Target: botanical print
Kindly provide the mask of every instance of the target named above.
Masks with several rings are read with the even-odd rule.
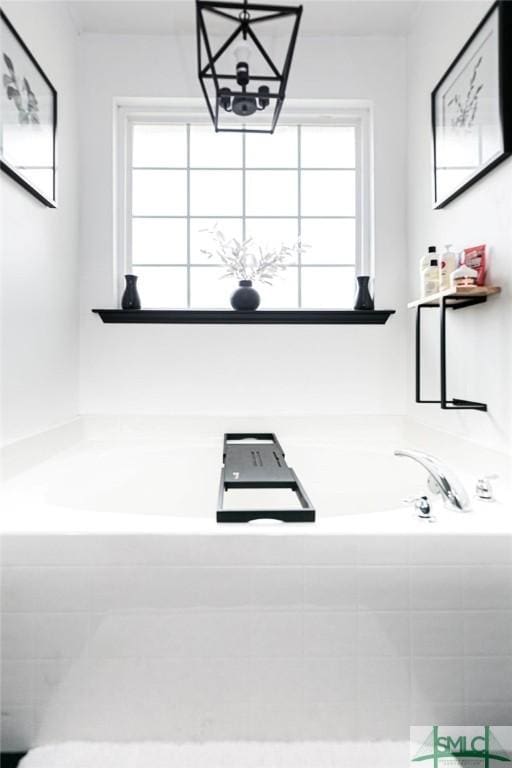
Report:
[[[474,65],[470,80],[469,85],[464,95],[457,93],[447,102],[447,110],[448,116],[452,111],[452,116],[448,118],[452,127],[472,128],[476,120],[479,104],[479,97],[484,86],[479,77],[479,72],[483,59],[481,54]]]
[[[464,129],[462,134],[477,140],[480,134],[486,131],[494,116],[493,104],[497,107],[498,94],[497,69],[497,30],[491,29],[479,42],[470,55],[464,58],[449,80],[443,95],[442,123],[447,135],[453,134],[459,138],[461,134],[456,129]],[[475,163],[482,162],[482,156],[472,158]],[[473,143],[478,148],[477,143]]]
[[[18,111],[18,116],[20,124],[26,124],[30,123],[39,124],[39,107],[37,99],[26,77],[23,78],[21,88],[18,82],[13,63],[7,54],[3,53],[4,62],[7,68],[7,73],[3,73],[3,84],[6,90],[6,94],[8,99],[13,101]]]
[[[50,205],[55,198],[54,169],[54,133],[55,93],[39,69],[11,29],[2,18],[1,54],[2,82],[0,93],[1,133],[0,149],[2,161],[16,179],[29,186],[30,191],[42,196]]]
[[[503,144],[499,106],[498,17],[494,14],[456,64],[436,93],[436,195],[438,200],[445,198],[465,184],[471,177],[501,153]]]

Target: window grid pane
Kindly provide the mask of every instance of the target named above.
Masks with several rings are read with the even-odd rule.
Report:
[[[216,274],[221,274],[218,261],[212,261],[198,251],[198,225],[213,226],[217,221],[228,236],[237,229],[236,236],[250,237],[253,230],[257,242],[271,247],[303,238],[306,247],[310,238],[310,247],[291,264],[281,278],[277,277],[274,286],[256,286],[262,296],[262,308],[268,307],[299,308],[346,307],[356,272],[357,248],[354,232],[357,226],[356,185],[339,183],[348,175],[357,177],[357,169],[348,164],[341,168],[337,157],[330,167],[321,164],[317,167],[308,159],[303,164],[302,149],[302,125],[286,129],[289,136],[297,135],[292,146],[297,159],[293,168],[290,164],[291,153],[280,167],[276,159],[266,167],[263,157],[260,167],[255,163],[248,164],[248,134],[242,134],[228,167],[223,163],[210,162],[203,151],[204,165],[191,165],[192,134],[196,143],[201,133],[188,123],[183,126],[185,135],[184,200],[180,203],[175,189],[157,184],[156,190],[147,185],[142,191],[132,190],[131,233],[131,268],[136,268],[142,278],[141,291],[143,306],[162,306],[167,284],[170,307],[207,307],[209,284],[213,307],[228,306],[230,292],[237,286],[225,278],[218,287],[212,280]],[[237,189],[232,190],[230,206],[226,207],[225,197],[215,206],[215,195],[204,195],[200,210],[194,210],[194,186],[215,179],[221,185],[222,177],[218,174],[228,172],[230,179],[239,187],[240,201],[236,203]],[[136,172],[152,170],[155,166],[145,167],[139,163],[144,150],[139,134],[137,154],[132,153],[132,180]],[[171,238],[172,222],[185,222],[185,232],[177,242]],[[282,211],[267,202],[267,197],[272,197],[278,184],[283,188],[277,198]],[[308,157],[312,154],[311,129],[307,127],[308,135]],[[166,267],[164,285],[160,285],[156,275],[163,275],[162,267]],[[167,232],[165,245],[158,240],[158,232]],[[148,303],[144,301],[144,281],[148,287]],[[144,241],[143,231],[153,234]],[[160,226],[151,227],[151,221],[160,222]],[[356,129],[351,127],[354,138],[354,158]],[[317,204],[323,194],[325,204]],[[342,151],[351,151],[346,143]]]
[[[301,171],[302,163],[302,131],[301,126],[297,126],[297,176],[298,198],[298,238],[302,243],[302,175]],[[297,286],[298,292],[298,307],[303,308],[303,283],[302,260],[302,255],[299,253],[298,260],[299,265],[298,274],[298,282]]]
[[[186,135],[187,139],[186,148],[187,172],[187,251],[186,249],[187,257],[186,290],[186,302],[187,308],[191,308],[191,275],[190,271],[191,255],[191,249],[190,245],[191,237],[190,216],[191,212],[190,174],[191,158],[191,127],[188,123],[186,127],[187,131]]]

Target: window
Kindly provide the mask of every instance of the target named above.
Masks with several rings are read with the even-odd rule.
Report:
[[[130,116],[126,123],[126,190],[122,232],[123,268],[138,275],[142,306],[178,308],[227,308],[236,283],[224,278],[220,260],[208,260],[201,250],[209,246],[211,228],[216,224],[228,238],[252,238],[264,248],[295,243],[299,238],[308,248],[270,286],[257,284],[262,308],[304,309],[352,307],[356,270],[368,272],[368,218],[364,213],[368,186],[363,176],[364,120],[347,117],[322,125],[304,121],[279,126],[274,135],[215,133],[211,125],[188,120],[178,123],[169,116],[154,118]]]

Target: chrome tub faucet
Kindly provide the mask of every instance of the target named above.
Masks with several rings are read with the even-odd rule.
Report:
[[[449,509],[460,512],[467,512],[471,511],[471,507],[469,497],[460,480],[444,465],[439,460],[432,456],[419,451],[402,449],[393,451],[396,456],[407,457],[417,462],[426,469],[429,474],[428,482],[430,490],[436,493],[440,493],[443,499],[444,506]]]

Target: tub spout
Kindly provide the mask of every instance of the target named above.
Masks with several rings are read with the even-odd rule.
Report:
[[[436,458],[416,450],[395,450],[394,455],[399,456],[408,457],[422,465],[426,469],[429,474],[429,484],[432,490],[441,493],[445,507],[460,512],[466,512],[471,511],[470,501],[467,493],[459,479],[445,466]]]

